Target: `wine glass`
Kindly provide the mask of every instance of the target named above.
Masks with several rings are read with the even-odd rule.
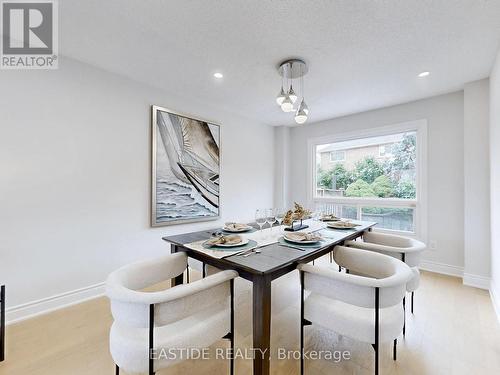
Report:
[[[262,227],[266,222],[266,214],[265,210],[261,209],[257,209],[255,215],[255,220],[258,225],[259,225],[260,231],[261,237],[262,235]]]
[[[281,226],[285,215],[285,210],[282,208],[278,208],[276,209],[275,210],[275,214],[274,212],[275,218],[275,222],[276,220],[279,224],[279,226]]]
[[[274,211],[273,209],[267,209],[266,212],[266,220],[267,222],[270,226],[270,231],[272,234],[273,225],[276,220],[275,218]]]

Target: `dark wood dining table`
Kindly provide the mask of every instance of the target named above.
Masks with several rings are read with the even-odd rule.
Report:
[[[184,246],[197,241],[209,239],[215,232],[220,231],[220,228],[164,237],[163,240],[171,244],[171,253],[186,252],[189,257],[222,270],[234,270],[238,272],[239,276],[253,283],[253,347],[254,351],[253,370],[253,375],[270,375],[271,305],[271,282],[276,279],[296,269],[297,265],[301,263],[308,263],[331,252],[335,246],[362,236],[365,231],[370,231],[376,222],[352,221],[360,225],[354,229],[344,230],[334,230],[334,240],[318,248],[303,250],[285,246],[278,243],[267,245],[259,248],[260,253],[246,257],[234,255],[219,259]],[[183,275],[181,274],[173,280],[173,285],[183,284]]]

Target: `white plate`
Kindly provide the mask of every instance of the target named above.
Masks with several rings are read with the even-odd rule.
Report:
[[[313,240],[305,241],[290,239],[286,237],[286,235],[282,238],[284,238],[284,240],[292,243],[301,244],[314,244],[320,242],[320,240]]]
[[[250,226],[248,226],[244,228],[238,229],[231,229],[227,227],[224,226],[222,229],[227,232],[235,233],[244,232],[251,230],[253,228]]]
[[[343,230],[353,229],[360,225],[358,225],[353,223],[350,224],[353,226],[345,226],[339,221],[335,221],[337,222],[328,222],[326,223],[327,227],[335,229],[345,229]]]
[[[242,241],[240,243],[234,244],[220,244],[214,245],[212,246],[219,247],[225,247],[227,248],[241,246],[245,245],[249,243],[249,239],[247,238],[242,238]]]

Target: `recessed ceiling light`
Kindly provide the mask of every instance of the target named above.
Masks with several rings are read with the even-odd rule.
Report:
[[[223,74],[219,72],[217,72],[213,74],[214,77],[218,79],[219,79],[223,78]]]
[[[426,71],[422,72],[419,74],[418,75],[419,79],[420,78],[426,77],[430,75],[430,72],[429,71]]]

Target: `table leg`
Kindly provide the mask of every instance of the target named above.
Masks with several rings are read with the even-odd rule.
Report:
[[[270,375],[270,345],[271,323],[271,279],[266,276],[258,276],[253,281],[253,346],[254,352],[253,375]]]
[[[171,279],[171,285],[172,287],[183,284],[183,275],[182,273],[176,277]],[[171,246],[171,252],[172,254],[177,252],[179,251],[179,247],[173,244]]]

